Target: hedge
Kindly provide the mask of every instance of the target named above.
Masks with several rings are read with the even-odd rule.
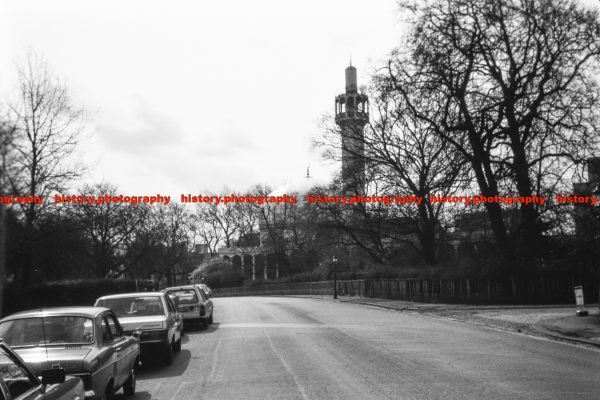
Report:
[[[121,279],[87,279],[83,280],[73,280],[46,282],[24,288],[20,288],[10,284],[5,285],[3,315],[7,315],[19,311],[44,307],[77,306],[92,306],[97,298],[105,295],[140,291],[144,291],[152,283],[147,280]]]

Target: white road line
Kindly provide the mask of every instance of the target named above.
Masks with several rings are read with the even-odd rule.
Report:
[[[214,354],[211,365],[211,369],[208,377],[205,383],[211,382],[214,378],[216,372],[216,368],[218,361],[218,353],[221,343],[222,339],[220,338],[219,338],[216,346],[215,347]]]
[[[310,400],[306,393],[303,387],[299,381],[298,378],[284,359],[274,346],[270,337],[267,331],[265,329],[265,334],[273,351],[277,356],[288,373],[292,376],[297,387],[301,395],[304,400]]]
[[[219,325],[219,329],[224,328],[320,328],[329,327],[332,325],[310,323],[306,324],[300,323],[280,323],[274,322],[276,323],[224,323]]]

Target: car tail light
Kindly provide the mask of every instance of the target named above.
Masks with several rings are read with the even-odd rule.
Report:
[[[167,338],[168,334],[168,330],[164,329],[160,329],[162,330],[143,331],[141,335],[141,339],[142,341],[147,340],[162,340]]]

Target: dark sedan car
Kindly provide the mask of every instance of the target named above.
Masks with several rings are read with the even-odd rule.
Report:
[[[42,372],[42,381],[36,375],[14,351],[0,338],[0,400],[83,400],[84,396],[84,389],[82,381],[76,377],[65,377],[65,373],[63,369],[57,369],[47,370]]]
[[[69,374],[79,376],[84,382],[86,398],[103,399],[110,398],[114,392],[122,388],[126,396],[135,393],[136,373],[139,361],[140,350],[137,338],[125,336],[117,318],[111,310],[103,307],[62,307],[27,311],[14,314],[5,318],[0,321],[0,335],[11,347],[39,375],[45,369],[62,368]]]

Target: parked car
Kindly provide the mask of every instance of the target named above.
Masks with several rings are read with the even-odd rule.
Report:
[[[121,387],[127,397],[133,395],[136,387],[136,374],[139,363],[140,348],[136,338],[125,335],[117,317],[111,310],[101,307],[60,307],[34,310],[16,313],[0,320],[0,335],[11,347],[38,375],[49,369],[62,368],[66,373],[82,378],[86,399],[108,399]]]
[[[32,369],[0,338],[0,399],[5,400],[27,400],[31,399],[40,400],[78,400],[83,399],[85,394],[83,383],[80,378],[71,376],[66,378],[64,369],[59,368],[42,371],[42,377],[40,380]]]
[[[205,284],[195,284],[195,286],[199,287],[206,295],[208,298],[212,298],[213,294],[211,289],[210,288],[210,287]]]
[[[177,308],[185,321],[200,323],[205,327],[206,327],[213,322],[213,303],[204,292],[196,285],[186,285],[184,286],[170,287],[165,289],[164,292],[171,296],[177,298]]]
[[[144,293],[132,293],[104,296],[97,299],[95,305],[109,308],[115,312],[126,333],[131,334],[136,331],[140,332],[139,336],[142,356],[148,358],[158,355],[165,364],[170,364],[172,360],[172,352],[179,352],[181,348],[181,337],[183,330],[183,319],[180,313],[176,310],[175,306],[164,292],[146,292]]]

